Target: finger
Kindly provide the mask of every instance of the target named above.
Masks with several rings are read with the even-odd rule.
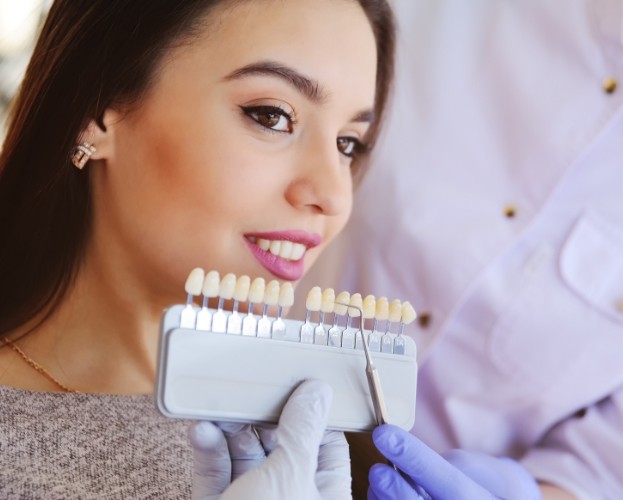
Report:
[[[367,491],[367,500],[380,500],[378,496],[374,493],[374,491],[370,485]]]
[[[265,451],[255,430],[252,425],[237,423],[224,423],[222,422],[217,425],[223,430],[228,447],[232,465],[232,471],[231,480],[234,480],[246,472],[256,467],[264,461],[266,457]]]
[[[299,467],[303,466],[316,468],[319,447],[326,427],[326,423],[332,400],[332,389],[328,383],[317,380],[307,380],[300,384],[295,390],[286,403],[282,412],[276,434],[278,447],[285,447],[295,460],[295,466]]]
[[[227,443],[223,434],[216,426],[208,421],[193,423],[189,428],[189,436],[193,451],[194,462],[193,481],[193,498],[214,499],[218,498],[228,486],[231,480],[231,463]]]
[[[493,495],[443,458],[413,435],[395,426],[386,424],[378,427],[373,431],[373,441],[381,453],[437,500],[476,499],[485,499],[494,498]]]
[[[410,484],[395,470],[391,466],[384,464],[375,464],[370,469],[369,476],[370,489],[378,500],[393,500],[397,499],[406,500],[421,500],[422,498]]]
[[[481,452],[456,449],[443,454],[445,459],[479,484],[498,497],[507,497],[509,491],[513,491],[513,498],[529,499],[534,498],[539,498],[539,492],[537,482],[524,467],[514,460],[506,457],[495,457]],[[495,473],[491,473],[492,469]]]
[[[320,444],[318,457],[317,470],[315,478],[317,488],[321,494],[323,499],[336,498],[336,499],[349,498],[352,496],[351,487],[352,486],[350,460],[349,447],[343,432],[327,431],[324,434]]]
[[[275,449],[277,445],[277,426],[269,424],[263,424],[260,426],[254,426],[260,438],[260,441],[264,450],[267,455],[271,453]]]

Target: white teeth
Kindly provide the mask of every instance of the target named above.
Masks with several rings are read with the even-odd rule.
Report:
[[[269,252],[274,255],[286,260],[296,261],[301,259],[304,255],[306,250],[306,246],[302,244],[283,240],[270,240],[259,238],[249,238],[250,241],[256,244],[263,250]]]
[[[303,244],[294,243],[292,249],[291,256],[291,260],[300,260],[303,256],[306,250],[306,248]]]
[[[257,240],[257,245],[262,249],[266,251],[268,251],[271,243],[270,240],[260,239]]]
[[[273,254],[274,255],[278,256],[280,255],[281,247],[281,242],[275,240],[270,243],[269,252]]]
[[[284,241],[282,242],[281,243],[281,248],[279,254],[280,257],[286,259],[291,259],[292,251],[293,247],[293,243],[289,241]]]

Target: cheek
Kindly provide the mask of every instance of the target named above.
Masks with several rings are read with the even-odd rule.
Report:
[[[327,225],[329,229],[328,233],[327,242],[328,243],[334,239],[338,234],[342,232],[346,224],[350,218],[352,212],[353,202],[352,190],[347,194],[348,198],[344,212],[338,216],[333,219],[335,220],[330,220]]]

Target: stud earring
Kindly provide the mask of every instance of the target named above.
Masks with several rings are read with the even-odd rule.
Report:
[[[72,163],[79,169],[82,170],[92,155],[96,150],[95,146],[87,142],[83,143],[75,146],[72,152],[71,159]]]

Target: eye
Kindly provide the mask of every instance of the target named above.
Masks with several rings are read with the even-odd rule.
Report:
[[[340,152],[345,156],[352,158],[357,156],[366,152],[366,146],[360,141],[356,138],[352,137],[337,137],[337,147]]]
[[[277,106],[272,106],[265,105],[261,106],[241,106],[242,111],[249,117],[263,127],[276,132],[288,133],[292,133],[293,129],[293,125],[295,122],[291,114]]]

